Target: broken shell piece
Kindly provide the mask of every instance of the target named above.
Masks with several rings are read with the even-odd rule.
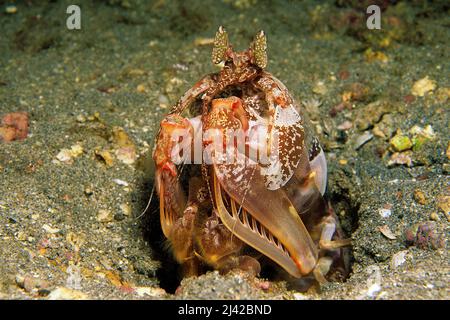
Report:
[[[126,164],[132,164],[135,162],[136,158],[136,154],[134,146],[129,146],[125,147],[122,147],[117,150],[116,151],[115,153],[118,160]]]
[[[367,131],[365,131],[365,132],[357,137],[354,145],[354,149],[357,150],[361,148],[362,146],[373,138],[373,134],[371,132]]]
[[[59,161],[67,163],[71,163],[73,159],[79,156],[84,152],[83,148],[80,144],[76,144],[72,146],[71,145],[71,149],[61,149],[61,150],[56,156],[56,157]]]
[[[391,269],[395,269],[401,265],[406,261],[406,256],[408,252],[407,250],[403,250],[403,251],[398,252],[393,255],[391,260],[390,265]]]
[[[387,225],[383,225],[383,226],[378,227],[379,231],[387,238],[391,240],[395,240],[396,238],[396,237],[392,232]]]
[[[344,131],[349,129],[352,128],[353,124],[349,121],[347,120],[345,121],[339,125],[337,127],[338,130],[342,130]]]
[[[127,186],[129,185],[128,182],[125,181],[120,179],[113,179],[114,182],[119,185],[123,186]]]
[[[368,275],[368,277],[366,281],[367,286],[367,290],[365,294],[369,297],[372,297],[376,295],[381,289],[382,277],[380,267],[376,265],[371,265],[366,268],[366,272]]]
[[[120,208],[122,212],[125,216],[130,216],[131,214],[131,209],[130,205],[129,205],[125,203],[124,203],[120,205]]]
[[[140,84],[136,87],[136,91],[140,93],[145,93],[147,89],[145,85],[146,84]]]
[[[66,149],[62,149],[56,156],[56,157],[59,161],[68,163],[69,162],[72,160],[72,156],[71,155],[70,150]]]
[[[390,114],[384,114],[379,122],[375,124],[372,130],[372,133],[377,137],[379,137],[383,139],[387,139],[391,137],[394,132],[394,127],[393,123],[394,121],[394,117]]]
[[[411,167],[413,166],[413,164],[410,151],[400,153],[398,152],[393,153],[387,164],[388,166],[397,165],[395,164],[404,165],[408,165],[406,166]]]
[[[161,288],[147,287],[138,287],[134,288],[137,295],[141,297],[142,297],[146,296],[159,298],[164,296],[167,294],[165,290]]]
[[[438,207],[445,213],[450,213],[450,195],[443,195],[438,197],[437,202]]]
[[[66,287],[59,287],[50,292],[48,296],[48,300],[84,300],[88,299],[88,296],[84,293],[78,290],[71,289]]]
[[[101,209],[98,212],[97,217],[97,221],[102,222],[109,222],[113,221],[113,217],[112,213],[109,210]]]
[[[415,136],[417,135],[421,135],[429,139],[434,139],[436,135],[431,125],[428,125],[423,128],[417,125],[414,125],[409,131],[409,133]]]
[[[118,145],[118,149],[115,152],[117,159],[122,162],[126,164],[133,164],[136,159],[136,149],[134,143],[124,129],[120,127],[113,127],[113,137],[114,143]]]

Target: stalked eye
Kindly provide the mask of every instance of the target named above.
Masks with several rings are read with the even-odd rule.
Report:
[[[226,61],[227,55],[227,50],[229,46],[228,35],[224,28],[221,25],[215,35],[214,45],[212,53],[212,61],[214,64],[218,64],[224,61]]]
[[[267,64],[267,42],[266,37],[264,31],[261,30],[255,37],[252,43],[251,48],[253,49],[253,53],[255,61],[255,64],[259,67],[263,69],[266,68]]]

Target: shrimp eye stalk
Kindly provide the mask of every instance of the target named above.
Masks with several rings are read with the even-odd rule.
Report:
[[[267,55],[267,41],[265,33],[261,30],[255,37],[251,45],[251,48],[253,52],[254,63],[259,67],[262,69],[266,68],[268,60]]]
[[[218,64],[227,60],[227,53],[229,46],[228,34],[227,33],[225,29],[224,29],[221,25],[215,35],[214,46],[212,52],[212,56],[211,56],[213,64]]]

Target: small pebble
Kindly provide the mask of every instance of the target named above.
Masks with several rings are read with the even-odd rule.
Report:
[[[125,181],[120,179],[113,179],[114,182],[119,185],[123,186],[127,186],[129,185],[128,182]]]
[[[450,174],[450,163],[444,163],[442,166],[443,173],[447,175]],[[1,173],[1,169],[0,167],[0,171]]]
[[[16,6],[14,5],[8,5],[7,7],[6,5],[5,12],[8,14],[14,14],[18,12],[16,11],[18,11]]]
[[[297,292],[296,291],[293,295],[294,299],[297,300],[308,300],[308,297],[305,295],[301,293]]]
[[[386,137],[385,133],[378,127],[380,126],[374,126],[373,130],[372,128],[372,134],[373,132],[374,136],[385,139]]]
[[[400,134],[396,134],[390,141],[390,145],[395,151],[400,152],[411,149],[413,145],[413,144],[409,137]]]
[[[390,217],[391,213],[391,210],[389,209],[381,208],[383,209],[379,209],[379,213],[381,217],[386,218]]]
[[[84,190],[85,195],[90,196],[94,193],[93,192],[92,187],[88,186],[86,186]]]
[[[414,83],[412,88],[411,93],[415,96],[423,97],[425,94],[436,89],[436,81],[432,80],[430,80],[428,76],[425,77],[419,80]]]
[[[84,151],[82,146],[79,144],[74,144],[76,145],[72,145],[70,151],[73,158],[77,157],[83,154]]]
[[[16,140],[22,140],[27,138],[29,129],[29,116],[27,112],[13,112],[4,115],[1,119],[0,124],[0,142],[5,142],[7,143]]]
[[[140,69],[130,69],[132,70],[128,71],[128,75],[134,77],[138,76],[142,76],[145,75],[146,72],[144,70]]]
[[[378,61],[383,63],[387,63],[389,60],[388,56],[384,53],[380,51],[374,51],[370,48],[368,48],[364,53],[367,62],[371,62]]]
[[[56,157],[59,161],[68,163],[72,160],[72,156],[70,152],[70,150],[66,149],[62,149],[56,156]]]
[[[113,221],[113,217],[111,212],[109,210],[101,209],[98,212],[97,217],[97,221],[104,223]]]
[[[57,159],[61,162],[71,164],[73,159],[79,156],[84,152],[83,148],[80,144],[76,144],[72,146],[71,145],[71,149],[62,149],[56,156]]]
[[[85,116],[81,114],[77,116],[76,119],[77,122],[82,123],[86,122],[87,120],[86,116]]]
[[[421,190],[416,189],[415,191],[414,189],[414,198],[416,202],[422,205],[425,205],[427,202],[425,195]]]
[[[143,84],[139,84],[136,89],[137,92],[141,93],[145,93],[146,89],[146,86]]]
[[[23,231],[19,231],[17,234],[17,239],[20,241],[25,241],[27,240],[27,236],[26,235]]]
[[[430,215],[430,219],[434,221],[439,221],[439,217],[436,212],[432,212]]]
[[[321,95],[325,95],[327,92],[327,88],[324,82],[322,81],[318,81],[313,88],[312,91],[317,94]]]
[[[44,224],[42,227],[46,232],[51,234],[55,234],[61,231],[59,230],[61,229],[55,228],[54,228],[48,225],[49,224]]]
[[[128,204],[124,203],[120,205],[120,208],[123,214],[127,216],[130,216],[131,212],[131,208]]]
[[[197,38],[194,40],[194,44],[197,46],[201,46],[210,45],[214,44],[214,38]]]
[[[17,285],[22,288],[27,292],[33,292],[39,291],[37,292],[47,291],[50,286],[50,284],[45,280],[26,275],[24,276],[20,275],[16,275],[16,276],[15,280]]]
[[[167,96],[165,95],[159,95],[158,100],[159,103],[162,104],[166,105],[169,104],[169,100]]]

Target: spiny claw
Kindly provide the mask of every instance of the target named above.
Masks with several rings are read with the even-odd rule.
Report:
[[[173,175],[176,170],[173,162],[172,155],[174,148],[179,141],[174,141],[180,137],[186,138],[185,143],[190,143],[193,135],[193,130],[192,126],[188,120],[176,114],[171,114],[161,121],[160,130],[155,148],[153,152],[153,158],[158,169],[168,169]]]
[[[164,234],[167,238],[171,237],[173,226],[177,218],[182,215],[186,202],[186,198],[183,189],[178,180],[178,172],[175,164],[172,158],[172,152],[176,142],[174,137],[184,136],[176,133],[178,129],[186,133],[190,133],[192,129],[190,122],[186,119],[176,114],[170,114],[162,121],[155,148],[153,152],[153,157],[156,167],[156,189],[160,198],[160,217],[162,229]]]

